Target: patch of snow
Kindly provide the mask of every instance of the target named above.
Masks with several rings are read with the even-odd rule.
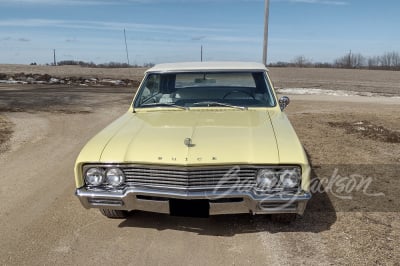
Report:
[[[11,79],[7,80],[0,80],[0,83],[3,84],[29,84],[25,81],[18,81]]]
[[[111,85],[125,85],[125,82],[121,80],[104,79],[103,79],[102,78],[101,83],[108,85],[106,84]]]
[[[29,83],[32,83],[36,80],[32,77],[29,77],[25,80]]]
[[[363,127],[360,126],[356,128],[356,130],[360,131],[364,131],[368,130],[364,127]]]
[[[374,97],[383,96],[391,98],[400,98],[399,96],[388,96],[382,95],[378,93],[368,92],[361,92],[353,91],[337,90],[321,89],[315,88],[281,88],[276,91],[280,94],[302,95],[318,95],[339,96],[353,96]]]
[[[51,78],[49,81],[50,84],[60,83],[60,80],[55,78]]]

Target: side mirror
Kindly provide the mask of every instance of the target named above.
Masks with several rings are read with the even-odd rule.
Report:
[[[289,97],[285,96],[284,96],[280,98],[279,101],[280,108],[282,111],[289,105],[290,101]]]

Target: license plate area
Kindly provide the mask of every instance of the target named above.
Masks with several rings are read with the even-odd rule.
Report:
[[[191,200],[173,199],[169,199],[169,201],[170,215],[174,216],[193,217],[198,217],[205,218],[209,217],[209,215],[210,205],[208,200]]]

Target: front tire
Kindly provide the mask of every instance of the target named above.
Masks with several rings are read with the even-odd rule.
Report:
[[[281,214],[272,214],[271,218],[273,222],[277,223],[281,223],[288,224],[295,221],[297,217],[297,214],[295,213],[283,213]]]
[[[123,210],[104,209],[103,209],[100,209],[100,212],[105,216],[112,219],[123,219],[128,217],[128,212]]]

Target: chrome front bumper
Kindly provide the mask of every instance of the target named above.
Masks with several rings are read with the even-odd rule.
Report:
[[[76,190],[76,194],[85,208],[97,208],[127,210],[127,211],[138,210],[169,214],[170,210],[169,199],[194,200],[208,200],[209,204],[209,215],[246,213],[261,214],[294,213],[302,215],[309,199],[311,198],[311,194],[306,192],[300,192],[293,194],[258,194],[252,191],[229,191],[229,194],[225,191],[182,191],[160,190],[144,188],[134,188],[130,187],[122,191],[99,191],[89,190],[82,188]]]

